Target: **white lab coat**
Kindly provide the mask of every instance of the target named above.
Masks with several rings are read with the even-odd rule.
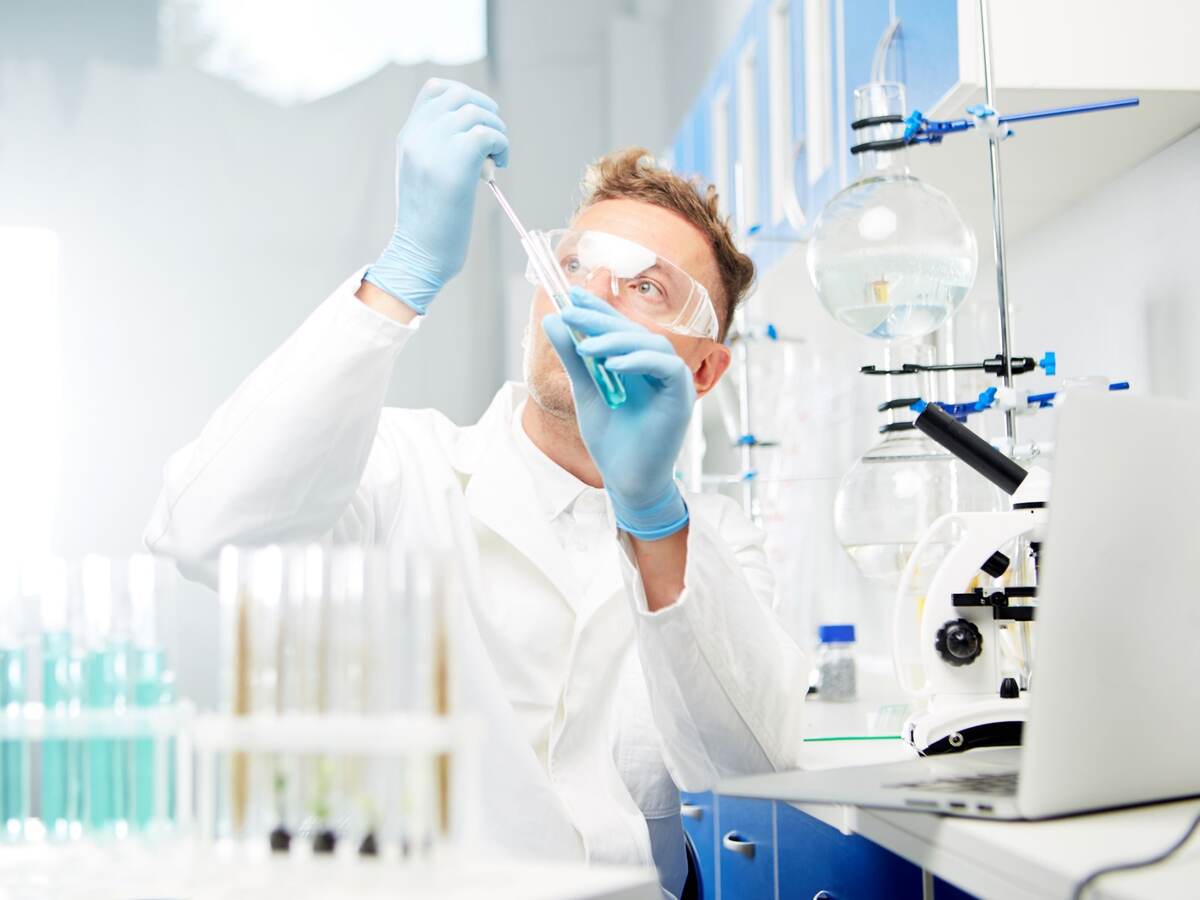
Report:
[[[808,661],[772,613],[773,584],[758,531],[729,498],[688,494],[691,515],[684,592],[672,607],[650,614],[629,546],[613,526],[595,553],[609,555],[586,586],[573,579],[563,547],[534,498],[533,481],[511,428],[524,388],[506,384],[477,424],[460,428],[435,411],[382,408],[395,356],[420,329],[381,317],[354,297],[361,272],[347,281],[219,407],[198,438],[170,458],[164,487],[144,539],[151,550],[175,558],[186,575],[212,583],[220,547],[326,539],[374,544],[400,540],[420,544],[440,516],[477,538],[458,548],[477,586],[458,627],[458,695],[462,706],[483,718],[487,733],[482,805],[483,833],[507,852],[527,856],[658,865],[665,888],[677,894],[685,869],[677,790],[708,790],[718,777],[793,767],[798,757]],[[548,743],[540,760],[515,709],[538,670],[523,663],[547,640],[570,641],[552,683],[534,686],[556,698]],[[571,634],[539,634],[539,607],[568,602]]]

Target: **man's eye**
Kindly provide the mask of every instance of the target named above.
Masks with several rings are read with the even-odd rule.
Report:
[[[565,259],[562,265],[565,273],[569,275],[576,274],[582,270],[582,265],[577,257],[572,256]]]
[[[647,280],[642,280],[635,283],[634,288],[639,295],[645,298],[657,300],[663,299],[664,295],[658,285],[651,281]]]

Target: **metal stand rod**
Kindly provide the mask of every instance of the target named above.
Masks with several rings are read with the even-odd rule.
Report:
[[[1011,310],[1007,293],[1007,279],[999,140],[995,137],[990,137],[988,143],[991,181],[994,249],[1001,343],[1000,354],[1003,368],[1002,375],[1004,386],[1010,389],[1013,385],[1010,324]],[[990,49],[990,36],[988,18],[988,0],[979,0],[979,8],[982,49],[982,62],[985,102],[990,107],[995,108]],[[1005,431],[1011,446],[1015,446],[1017,438],[1015,412],[1009,409],[1005,414]]]
[[[736,342],[739,370],[739,429],[743,437],[753,434],[751,420],[751,398],[749,350],[749,340],[741,339]],[[756,496],[754,472],[754,447],[748,442],[741,446],[741,467],[744,479],[742,483],[742,501],[744,510],[755,524],[760,524],[761,518]],[[735,316],[735,329],[743,335],[747,331],[745,308],[738,310]]]

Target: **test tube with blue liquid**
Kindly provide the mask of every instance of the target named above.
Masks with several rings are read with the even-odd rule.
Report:
[[[70,604],[68,569],[64,561],[54,558],[41,567],[38,593],[40,597],[42,701],[48,734],[41,747],[41,797],[40,816],[49,838],[60,840],[77,836],[80,827],[82,791],[82,745],[78,740],[51,736],[56,727],[79,715],[81,695],[81,631],[78,617]]]
[[[4,717],[4,724],[11,732],[0,741],[0,822],[4,829],[4,837],[10,840],[18,839],[23,835],[25,822],[29,814],[30,764],[29,742],[17,735],[26,699],[27,661],[18,573],[15,566],[6,565],[0,575],[0,709]]]
[[[169,593],[170,571],[148,554],[137,554],[129,560],[129,595],[132,618],[132,645],[130,649],[130,676],[133,707],[146,710],[171,706],[174,700],[174,676],[169,667],[168,655],[162,639],[163,613]],[[131,825],[139,831],[170,819],[173,807],[172,789],[174,780],[172,742],[159,732],[152,736],[135,738],[132,749],[132,776]]]
[[[100,715],[122,713],[129,704],[130,647],[124,598],[115,595],[110,562],[105,558],[89,554],[82,563],[87,645],[83,665],[83,706],[90,713]],[[128,740],[105,736],[88,736],[85,747],[85,764],[84,821],[89,831],[124,835],[129,827]]]
[[[481,179],[485,181],[520,238],[523,247],[542,288],[561,313],[573,305],[570,299],[570,285],[544,234],[526,230],[496,183],[494,165],[488,158],[481,173]],[[604,366],[604,360],[588,356],[581,356],[586,368],[607,406],[615,410],[626,402],[627,396],[622,379]],[[576,345],[586,338],[584,334],[572,328],[569,332]]]

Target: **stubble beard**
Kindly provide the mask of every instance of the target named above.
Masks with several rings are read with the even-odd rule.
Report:
[[[536,340],[527,326],[523,341],[523,375],[530,399],[542,410],[554,418],[566,422],[575,423],[575,407],[569,378],[552,346],[544,336],[540,340]]]

